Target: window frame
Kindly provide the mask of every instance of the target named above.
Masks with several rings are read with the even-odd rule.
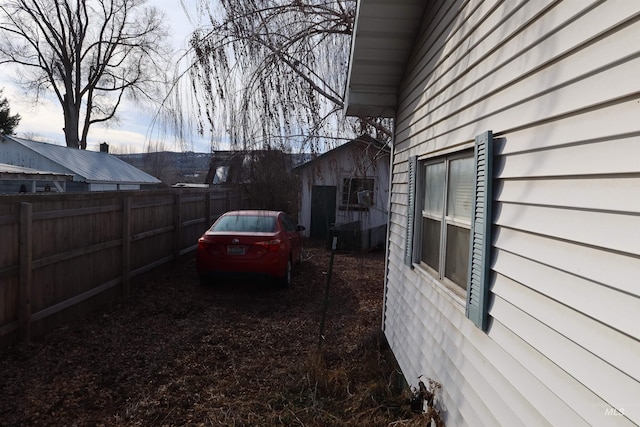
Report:
[[[375,206],[375,187],[376,183],[374,177],[344,177],[341,184],[340,201],[340,210],[351,209],[369,210],[369,207]],[[370,182],[371,188],[372,189],[364,191],[371,191],[371,205],[364,205],[357,202],[357,191],[351,192],[356,181],[365,181]],[[355,203],[352,203],[354,199],[355,197]],[[347,197],[346,202],[345,201],[345,196]]]
[[[416,205],[416,223],[414,227],[414,239],[416,263],[440,282],[446,284],[448,288],[452,288],[459,297],[464,298],[468,287],[468,282],[461,285],[446,276],[446,262],[449,255],[447,248],[448,226],[450,225],[468,230],[470,235],[472,227],[471,218],[467,221],[461,221],[448,214],[450,166],[452,161],[463,159],[473,159],[473,149],[467,149],[446,155],[421,159],[417,159],[417,180],[415,201]],[[444,174],[442,206],[441,213],[436,215],[424,210],[426,183],[426,167],[434,164],[444,163]],[[440,238],[438,249],[438,269],[436,270],[422,259],[422,252],[424,235],[423,224],[424,218],[439,222]],[[471,248],[471,237],[468,244]]]
[[[490,297],[490,289],[493,278],[491,263],[492,256],[493,198],[494,163],[493,154],[495,139],[492,130],[476,135],[473,147],[473,185],[471,211],[471,226],[469,240],[466,298],[462,301],[466,317],[483,331],[488,331],[491,323],[489,313]],[[417,267],[424,272],[434,283],[447,284],[443,288],[464,298],[462,287],[447,279],[444,273],[440,274],[424,263],[415,263],[418,243],[422,249],[422,240],[418,241],[417,236],[423,237],[422,221],[417,222],[419,202],[424,206],[422,191],[418,193],[418,188],[424,191],[425,185],[418,170],[423,166],[426,174],[426,165],[446,158],[453,160],[459,155],[466,157],[466,152],[463,148],[455,152],[449,152],[440,156],[423,157],[418,162],[418,156],[412,154],[407,160],[407,192],[406,233],[404,249],[404,263],[411,269]],[[440,244],[447,241],[440,236]],[[448,195],[448,186],[444,187]],[[444,179],[448,179],[448,171]]]

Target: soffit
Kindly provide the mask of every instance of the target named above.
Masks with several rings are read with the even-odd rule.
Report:
[[[417,36],[427,0],[359,0],[353,37],[345,99],[346,114],[352,116],[393,117],[397,104],[397,92]]]

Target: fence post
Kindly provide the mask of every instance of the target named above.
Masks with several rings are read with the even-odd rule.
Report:
[[[33,234],[33,207],[31,203],[23,202],[20,205],[20,225],[19,229],[20,237],[19,245],[20,257],[19,297],[19,333],[22,340],[29,343],[31,339],[31,316],[32,312],[31,301],[32,294],[31,290],[32,286],[32,278],[33,246],[32,242]]]
[[[122,290],[125,297],[129,296],[130,292],[130,281],[131,261],[130,257],[131,251],[131,201],[130,197],[126,196],[123,199],[122,222],[122,282],[123,286]]]
[[[179,259],[181,248],[181,236],[182,226],[181,203],[181,193],[179,189],[178,192],[175,196],[174,203],[174,258],[176,261]]]

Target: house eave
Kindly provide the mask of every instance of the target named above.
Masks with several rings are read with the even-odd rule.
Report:
[[[394,117],[397,105],[397,93],[415,40],[417,36],[427,2],[423,0],[397,0],[393,2],[382,0],[359,0],[351,46],[351,52],[345,97],[345,111],[347,116],[372,117]]]

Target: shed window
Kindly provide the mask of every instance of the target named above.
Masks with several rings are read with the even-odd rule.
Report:
[[[341,204],[344,205],[369,206],[373,204],[374,178],[346,178],[343,180]]]

